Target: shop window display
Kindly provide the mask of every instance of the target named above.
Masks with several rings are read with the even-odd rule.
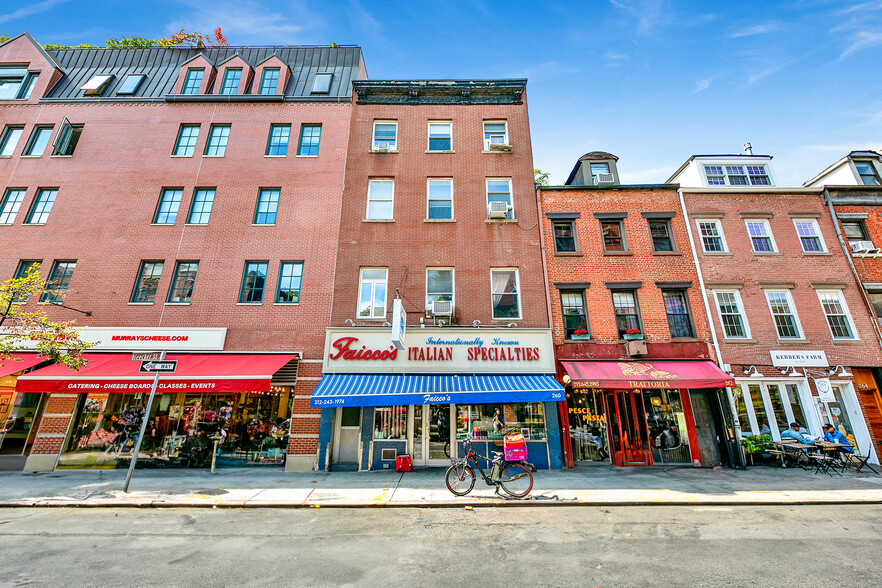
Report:
[[[609,462],[609,455],[607,443],[607,433],[603,407],[602,391],[587,389],[567,389],[567,408],[573,457],[577,461],[600,461]]]
[[[546,441],[546,436],[544,403],[520,403],[514,404],[456,405],[457,423],[457,440],[467,439],[480,440],[502,441],[504,435],[513,432],[521,432],[527,441]]]
[[[643,395],[653,461],[657,465],[672,463],[691,463],[691,458],[685,416],[679,390],[645,390]]]
[[[376,407],[374,414],[374,440],[407,440],[407,406],[392,406],[390,407]]]
[[[288,386],[273,386],[269,392],[230,393],[226,394],[177,393],[157,394],[154,402],[138,457],[139,467],[209,467],[217,443],[216,466],[284,465],[287,450],[292,396]],[[58,466],[76,468],[91,467],[106,468],[127,467],[145,415],[148,394],[122,394],[93,393],[80,395],[76,422]]]

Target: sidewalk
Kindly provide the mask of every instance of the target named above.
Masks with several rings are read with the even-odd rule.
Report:
[[[279,470],[253,469],[228,469],[215,473],[187,470],[136,470],[128,494],[122,492],[126,470],[71,470],[37,474],[0,472],[0,507],[43,506],[108,507],[419,507],[551,505],[730,505],[882,503],[882,475],[845,473],[845,477],[818,475],[798,469],[750,468],[746,471],[679,468],[612,468],[608,466],[584,466],[571,470],[537,471],[533,491],[527,499],[506,499],[498,496],[479,479],[471,495],[456,498],[445,488],[443,468],[429,468],[405,474],[392,471],[287,473]]]

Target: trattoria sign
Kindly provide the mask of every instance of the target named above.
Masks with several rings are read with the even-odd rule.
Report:
[[[409,328],[405,349],[396,349],[391,340],[391,330],[387,328],[331,329],[326,332],[326,350],[323,367],[325,373],[463,373],[505,372],[510,373],[550,373],[554,371],[553,344],[550,330],[528,329]]]

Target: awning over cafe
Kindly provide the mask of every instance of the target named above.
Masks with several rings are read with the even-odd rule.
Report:
[[[0,362],[0,377],[8,376],[30,368],[46,360],[47,359],[36,353],[15,353],[11,355],[16,359],[6,359]]]
[[[269,391],[272,375],[298,355],[291,354],[178,354],[166,354],[165,361],[177,361],[176,372],[161,375],[157,392],[199,392],[216,393]],[[150,391],[155,374],[139,372],[141,361],[132,361],[130,354],[98,353],[86,353],[87,365],[77,371],[61,365],[52,365],[19,377],[17,387],[20,392],[91,392],[141,393]]]
[[[735,385],[734,379],[709,361],[663,361],[641,362],[611,361],[560,361],[575,386],[614,389],[659,388],[676,388],[685,389],[730,387]]]
[[[382,406],[424,404],[473,404],[559,401],[563,399],[563,388],[553,376],[538,374],[513,375],[509,374],[467,374],[405,374],[328,374],[323,377],[311,398],[311,406],[316,407],[357,406]]]

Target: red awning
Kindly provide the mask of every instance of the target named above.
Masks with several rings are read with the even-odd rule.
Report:
[[[45,358],[35,353],[14,353],[13,356],[19,361],[8,359],[0,362],[0,377],[4,377],[30,368],[46,360]]]
[[[167,354],[165,359],[178,361],[175,373],[161,375],[157,392],[204,392],[213,393],[269,391],[272,375],[298,355],[290,354]],[[150,391],[154,377],[152,373],[139,373],[141,362],[131,360],[129,354],[95,353],[86,353],[87,365],[78,371],[59,365],[52,365],[19,377],[17,387],[20,392],[98,392],[141,393]]]
[[[615,389],[656,388],[686,388],[684,389],[730,387],[735,385],[734,379],[709,361],[654,361],[650,362],[602,361],[562,361],[565,370],[576,386]]]

